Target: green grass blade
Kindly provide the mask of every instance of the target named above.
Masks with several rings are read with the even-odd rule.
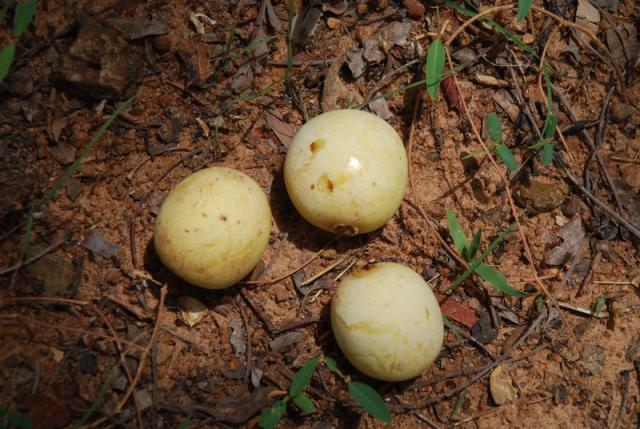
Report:
[[[497,245],[504,240],[504,238],[512,231],[509,229],[505,229],[496,237],[484,251],[479,258],[475,259],[470,262],[469,266],[457,280],[452,283],[451,288],[456,287],[465,281],[467,277],[473,273],[493,249]]]
[[[425,70],[427,85],[427,91],[433,101],[437,99],[441,80],[442,80],[445,62],[445,56],[444,45],[440,39],[436,39],[431,44],[428,50]]]
[[[15,43],[9,43],[3,47],[0,51],[0,81],[1,83],[8,74],[12,64],[14,58],[16,46]]]
[[[348,391],[351,397],[367,412],[372,416],[377,419],[388,423],[391,422],[391,415],[384,401],[374,389],[366,384],[358,382],[350,382],[348,385]]]
[[[537,54],[530,46],[526,44],[510,31],[493,20],[481,18],[481,19],[486,25],[517,45],[524,51],[538,59]],[[477,16],[477,12],[454,3],[450,0],[445,1],[448,6],[455,10],[459,13],[469,17]]]
[[[498,144],[496,148],[496,152],[498,156],[504,163],[510,171],[516,171],[518,168],[518,164],[512,152],[506,145],[502,144]]]
[[[470,260],[474,258],[479,248],[482,232],[481,230],[478,230],[474,235],[470,245],[467,248],[467,260]]]
[[[137,96],[137,94],[131,97],[124,102],[114,111],[93,136],[89,143],[84,147],[75,161],[67,168],[63,174],[54,184],[46,196],[38,203],[32,206],[27,216],[25,231],[22,244],[22,252],[23,258],[27,256],[33,226],[34,214],[44,208],[52,199],[56,197],[59,191],[66,185],[68,181],[82,162],[92,151],[102,136],[118,116],[131,105]]]
[[[503,292],[504,294],[512,296],[521,297],[527,296],[527,294],[516,289],[511,286],[508,282],[505,276],[491,267],[490,267],[485,264],[480,264],[475,270],[476,273],[490,284],[490,285]]]
[[[461,392],[461,393],[455,403],[453,408],[449,416],[449,420],[452,420],[455,416],[462,406],[465,400],[466,396],[466,389]]]
[[[110,388],[113,380],[113,376],[109,376],[106,381],[102,385],[99,390],[96,397],[90,406],[81,419],[72,428],[77,429],[81,426],[84,425],[95,412],[99,407],[102,403],[107,392]]]
[[[542,160],[544,165],[547,166],[551,165],[553,160],[553,151],[554,147],[553,144],[547,143],[545,143],[542,147]]]
[[[458,333],[458,330],[450,319],[445,316],[442,316],[444,325],[448,328],[451,333],[455,336],[457,340],[461,340],[465,339]]]
[[[24,3],[18,3],[15,9],[14,24],[14,28],[16,36],[19,37],[24,33],[32,21],[34,15],[36,10],[36,0],[30,0]]]
[[[518,0],[518,10],[517,19],[518,21],[522,21],[528,14],[532,4],[532,0]]]
[[[293,398],[301,394],[305,388],[306,388],[310,381],[314,371],[320,360],[319,356],[310,360],[297,372],[293,378],[292,382],[289,389],[289,396]]]
[[[269,408],[264,410],[261,414],[259,420],[259,425],[264,429],[271,429],[275,428],[280,420],[284,414],[286,410],[286,400],[278,400],[273,406]]]
[[[191,420],[191,416],[187,416],[181,423],[178,428],[179,429],[189,429],[190,424]]]
[[[292,398],[293,402],[306,414],[313,413],[316,409],[310,398],[304,394],[299,395]]]
[[[455,214],[451,211],[447,209],[447,216],[449,232],[454,242],[456,249],[457,253],[462,256],[464,255],[464,250],[467,246],[468,242],[464,231],[458,221]]]
[[[602,295],[600,296],[599,296],[594,306],[594,316],[598,316],[604,307],[604,306],[606,302],[606,296]]]
[[[494,142],[498,144],[502,143],[503,133],[500,122],[495,112],[491,112],[486,116],[487,126],[488,132],[490,137]]]

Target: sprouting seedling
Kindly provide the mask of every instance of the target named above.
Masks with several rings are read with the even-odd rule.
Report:
[[[495,112],[492,112],[487,115],[486,120],[489,135],[491,139],[495,144],[495,150],[497,155],[504,163],[510,171],[514,171],[518,169],[518,164],[514,157],[513,153],[511,151],[503,142],[503,131],[498,117]]]
[[[530,147],[533,149],[542,149],[542,159],[544,165],[550,165],[553,159],[553,141],[555,137],[556,127],[558,122],[558,118],[553,109],[552,94],[552,84],[550,76],[550,66],[545,62],[543,69],[543,74],[546,88],[547,108],[547,114],[542,132],[542,138],[535,144]]]
[[[352,381],[350,377],[342,373],[337,366],[336,361],[329,357],[325,357],[324,362],[327,368],[335,374],[342,378],[347,385],[347,390],[350,396],[368,413],[376,419],[389,423],[392,418],[388,408],[384,401],[374,389],[365,383],[357,382]]]
[[[36,8],[36,0],[30,0],[24,3],[18,3],[15,8],[14,23],[14,40],[2,47],[0,51],[0,82],[2,82],[7,75],[12,65],[16,50],[17,40],[26,30],[32,21]],[[2,22],[11,2],[5,1],[0,21]]]
[[[595,317],[598,317],[600,313],[604,307],[606,302],[606,295],[602,295],[597,298],[597,299],[594,304],[594,309],[593,313]]]
[[[315,411],[315,406],[309,397],[304,393],[304,389],[308,386],[316,367],[320,361],[320,357],[315,357],[308,361],[294,376],[287,395],[277,401],[272,407],[267,409],[262,412],[259,421],[259,425],[265,429],[270,429],[276,426],[286,411],[287,403],[291,401],[306,414],[311,413]]]
[[[501,232],[477,258],[476,255],[479,250],[481,239],[481,230],[478,230],[474,235],[470,243],[464,231],[458,221],[453,211],[447,210],[448,227],[457,252],[463,259],[469,263],[468,267],[459,278],[454,281],[451,286],[453,288],[463,283],[473,272],[485,280],[491,285],[505,294],[511,296],[522,297],[528,295],[516,289],[509,284],[505,276],[496,270],[482,262],[495,247],[503,241],[510,232],[510,229],[506,229]]]

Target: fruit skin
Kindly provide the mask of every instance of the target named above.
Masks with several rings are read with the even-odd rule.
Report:
[[[271,227],[271,213],[266,195],[255,181],[240,171],[222,167],[214,167],[201,170],[187,177],[172,190],[163,203],[155,223],[154,240],[156,252],[164,264],[180,277],[192,284],[209,289],[225,288],[238,282],[250,272],[258,262],[268,243]]]
[[[435,296],[422,277],[410,268],[396,263],[378,263],[352,273],[341,281],[334,294],[331,306],[331,324],[338,345],[349,361],[362,372],[374,378],[386,381],[402,381],[418,376],[436,360],[443,343],[444,329],[441,311]]]
[[[408,176],[408,167],[405,149],[399,136],[390,125],[373,114],[357,110],[346,109],[326,112],[307,122],[298,132],[288,150],[284,168],[284,177],[288,193],[295,207],[306,220],[324,230],[344,235],[353,235],[372,231],[384,225],[393,215],[400,205],[407,186]]]

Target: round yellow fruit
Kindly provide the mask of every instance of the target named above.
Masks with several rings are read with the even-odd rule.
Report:
[[[407,186],[408,176],[408,165],[404,146],[398,134],[388,123],[371,113],[346,109],[324,113],[307,122],[297,133],[287,153],[284,169],[286,188],[295,207],[306,220],[324,230],[344,235],[353,235],[372,231],[384,225],[393,215],[401,204]]]
[[[166,267],[190,283],[204,288],[213,289],[225,288],[238,282],[256,266],[268,243],[271,227],[271,213],[265,193],[255,181],[240,171],[222,167],[214,167],[201,170],[191,175],[178,184],[169,194],[163,203],[155,223],[154,238],[155,250]]]
[[[435,296],[422,277],[410,268],[396,263],[378,263],[352,273],[341,281],[334,294],[331,306],[331,325],[339,347],[350,362],[362,372],[374,378],[386,381],[402,381],[418,376],[435,361],[442,347],[444,330],[440,308]]]

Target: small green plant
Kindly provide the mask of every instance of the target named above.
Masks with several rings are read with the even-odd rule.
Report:
[[[492,112],[487,115],[486,119],[489,136],[495,144],[495,150],[498,156],[505,164],[510,171],[514,171],[518,169],[518,164],[511,151],[503,142],[503,131],[498,117],[495,112]]]
[[[514,43],[527,53],[537,58],[539,57],[533,49],[505,27],[490,19],[482,17],[481,20],[487,28],[492,29]],[[446,0],[447,5],[462,15],[469,17],[475,17],[478,13],[474,6],[467,1],[465,6],[454,3],[452,0]],[[530,0],[519,0],[524,3]]]
[[[291,401],[305,413],[310,413],[315,411],[315,407],[309,397],[304,393],[304,389],[308,386],[316,367],[320,361],[320,357],[315,357],[308,361],[295,375],[289,388],[288,394],[278,401],[270,408],[263,411],[259,420],[259,425],[265,429],[270,429],[276,426],[286,411],[287,403]]]
[[[14,411],[7,410],[1,407],[0,408],[0,429],[29,429],[32,427],[32,423],[31,419],[27,416],[21,413]]]
[[[342,373],[337,366],[336,361],[329,357],[326,357],[324,362],[328,369],[340,377],[347,385],[347,390],[350,396],[368,413],[375,418],[387,423],[391,422],[392,417],[389,410],[384,401],[374,389],[365,383],[357,382],[352,381],[350,377]]]
[[[457,252],[463,259],[469,263],[468,267],[459,278],[454,281],[451,286],[453,288],[463,283],[473,272],[485,280],[491,285],[505,294],[511,296],[522,297],[528,295],[516,289],[509,284],[505,276],[496,270],[482,262],[488,255],[499,243],[503,241],[510,232],[510,229],[503,230],[489,245],[481,254],[479,257],[475,257],[478,252],[481,240],[481,230],[478,230],[474,235],[470,243],[464,231],[458,221],[453,211],[447,210],[448,227]]]
[[[26,30],[33,19],[36,8],[36,0],[29,0],[24,3],[18,3],[15,8],[14,21],[14,40],[3,46],[0,52],[0,82],[2,82],[8,74],[14,59],[17,41]],[[0,19],[0,23],[3,21],[7,11],[12,2],[5,0],[3,8],[1,11]]]
[[[288,394],[278,401],[271,407],[262,412],[258,424],[264,429],[271,429],[275,427],[285,413],[289,402],[293,402],[303,413],[308,414],[315,411],[315,407],[312,401],[304,392],[310,381],[315,369],[320,362],[320,357],[315,357],[308,361],[295,375],[289,388]],[[385,422],[391,422],[391,415],[385,403],[375,390],[364,383],[351,381],[350,377],[343,374],[338,368],[336,363],[332,358],[326,357],[323,361],[327,368],[345,381],[349,395],[367,412],[374,417]]]
[[[604,307],[606,302],[606,295],[602,295],[597,298],[597,299],[594,304],[594,309],[593,313],[595,317],[598,317],[600,313]]]
[[[548,166],[552,163],[553,157],[553,141],[555,137],[556,127],[558,122],[558,118],[553,109],[552,88],[552,84],[550,76],[550,66],[545,62],[543,69],[543,74],[546,88],[547,108],[547,114],[542,132],[542,139],[530,147],[533,149],[542,149],[542,156],[543,164]]]

